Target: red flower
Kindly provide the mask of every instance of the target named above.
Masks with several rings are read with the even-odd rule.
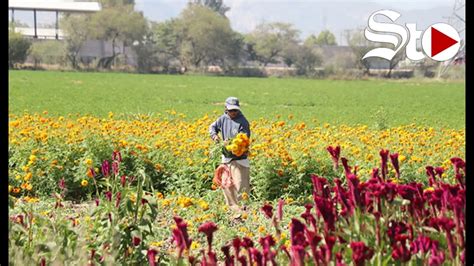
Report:
[[[140,245],[141,241],[142,240],[138,237],[134,236],[133,239],[133,245],[136,246]]]
[[[122,175],[121,178],[121,183],[122,187],[124,187],[126,183],[126,178],[128,178],[124,175]]]
[[[400,178],[399,164],[398,157],[398,153],[394,153],[389,155],[390,157],[391,162],[396,172],[396,177],[399,178]]]
[[[335,170],[337,170],[339,165],[340,150],[341,150],[340,146],[335,147],[329,146],[328,145],[327,150],[330,154],[332,158],[333,164],[334,171]]]
[[[335,226],[336,216],[333,202],[329,199],[316,196],[314,200],[316,204],[318,212],[323,218],[325,223],[325,229],[326,233],[330,230],[335,230]]]
[[[465,170],[465,163],[462,159],[457,157],[454,157],[449,160],[452,162],[454,169],[455,173],[457,174],[461,174],[460,172],[461,168],[465,174],[466,171]]]
[[[304,231],[306,227],[306,226],[297,219],[296,218],[292,218],[291,221],[290,230],[291,244],[294,245],[305,245],[306,239],[305,241]]]
[[[261,209],[261,210],[269,220],[270,219],[273,217],[273,207],[270,205],[266,203],[267,204],[264,204],[262,208]]]
[[[366,246],[364,242],[351,242],[350,246],[352,250],[352,259],[355,265],[358,266],[364,265],[365,261],[371,259],[374,253],[374,251]]]
[[[381,165],[382,177],[384,181],[388,172],[388,168],[387,164],[389,152],[389,150],[382,149],[379,153],[381,157]]]
[[[342,157],[341,160],[344,168],[344,172],[346,176],[346,178],[349,174],[353,173],[351,172],[351,168],[348,164],[348,160],[344,157]]]
[[[116,207],[117,209],[120,203],[121,197],[121,193],[120,191],[116,193],[116,205],[115,205]]]
[[[112,197],[112,192],[111,191],[107,191],[106,193],[105,191],[105,195],[108,201],[111,201]]]
[[[122,162],[122,159],[120,151],[113,151],[112,158],[112,160],[117,160],[118,162]]]
[[[208,244],[208,252],[211,252],[212,246],[213,233],[218,229],[216,225],[212,222],[206,222],[199,226],[198,231],[205,234],[207,238]]]
[[[113,161],[112,164],[112,170],[115,176],[118,176],[119,172],[119,162],[117,161]]]

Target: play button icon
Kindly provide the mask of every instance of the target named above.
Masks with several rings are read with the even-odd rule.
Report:
[[[447,24],[443,23],[438,23],[430,26],[424,33],[422,39],[422,46],[427,56],[437,61],[445,61],[450,59],[456,55],[460,48],[460,37],[457,31],[451,26]]]

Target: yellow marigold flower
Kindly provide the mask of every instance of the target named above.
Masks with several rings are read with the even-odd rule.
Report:
[[[21,179],[21,175],[16,175],[15,178],[17,180]]]
[[[109,112],[108,115],[109,118],[112,119],[114,115],[113,112]]]
[[[161,192],[157,192],[156,195],[157,198],[159,199],[163,199],[164,197],[164,196]]]
[[[199,204],[199,205],[203,210],[207,210],[209,209],[209,205],[208,203],[204,201],[200,201]]]
[[[398,158],[400,162],[404,162],[406,160],[406,156],[402,155],[398,155],[400,156]]]
[[[37,158],[36,156],[32,154],[32,155],[29,156],[29,160],[33,162],[34,162],[38,159]]]
[[[91,160],[93,159],[86,159],[85,162],[86,165],[90,167],[91,166],[92,166],[93,161]]]
[[[88,181],[84,179],[81,181],[81,186],[86,187],[88,185]]]
[[[424,192],[431,191],[431,192],[435,190],[434,189],[433,187],[429,187],[425,189],[424,188]]]
[[[152,243],[151,241],[150,246],[159,248],[160,247],[163,245],[163,241],[155,241],[153,242]]]
[[[13,189],[13,193],[17,194],[21,192],[21,189],[17,187],[16,187],[14,188]]]
[[[243,192],[241,196],[243,201],[244,199],[245,201],[249,199],[249,197],[247,193],[245,192]]]
[[[248,218],[248,213],[247,212],[243,212],[241,218],[245,220]]]
[[[258,228],[258,232],[262,234],[266,232],[266,230],[264,226],[259,226]]]
[[[200,248],[200,244],[198,242],[194,241],[192,241],[191,246],[190,245],[191,250],[195,250]]]

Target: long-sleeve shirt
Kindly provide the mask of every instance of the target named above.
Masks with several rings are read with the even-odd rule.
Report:
[[[238,117],[231,119],[229,115],[225,113],[210,125],[209,129],[210,137],[212,138],[216,135],[220,133],[223,141],[225,141],[233,138],[239,133],[243,132],[250,138],[251,133],[249,123],[243,114],[239,111]],[[244,166],[249,167],[249,163],[246,155],[239,157],[225,157],[223,154],[222,163],[227,163],[233,160],[236,160],[240,164]]]

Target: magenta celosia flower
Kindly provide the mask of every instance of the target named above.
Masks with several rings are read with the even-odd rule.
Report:
[[[239,258],[240,249],[241,245],[241,241],[239,237],[235,237],[232,241],[232,245],[234,249],[235,254],[235,258]]]
[[[118,162],[122,162],[122,159],[120,151],[113,151],[112,158],[112,160],[117,160]]]
[[[343,260],[343,256],[342,256],[341,252],[337,252],[335,256],[336,256],[336,266],[346,266],[346,265]]]
[[[173,218],[177,225],[177,227],[172,230],[172,233],[173,239],[177,246],[178,250],[178,257],[181,258],[183,250],[185,249],[189,249],[190,246],[192,241],[189,237],[187,230],[187,225],[182,218],[178,216],[174,216]]]
[[[374,253],[374,251],[368,247],[366,246],[364,242],[352,242],[351,241],[350,246],[352,250],[352,259],[355,265],[357,266],[361,266],[365,264],[365,261],[367,261],[371,259]]]
[[[238,258],[238,262],[239,261],[241,266],[247,266],[247,260],[245,256],[239,256]]]
[[[117,209],[120,203],[121,197],[121,193],[120,191],[116,193],[116,204],[115,206]]]
[[[439,244],[437,240],[433,240],[429,237],[424,235],[419,235],[418,238],[413,241],[410,245],[410,250],[412,254],[416,254],[420,252],[424,255],[434,248],[436,248],[437,249]]]
[[[303,266],[305,265],[304,260],[306,252],[304,247],[300,245],[292,245],[290,249],[291,251],[291,265],[294,266]]]
[[[323,218],[324,219],[325,227],[325,232],[327,235],[328,231],[331,231],[335,230],[336,213],[335,212],[334,205],[331,199],[319,197],[317,196],[314,198],[318,212]]]
[[[389,221],[387,230],[387,234],[389,237],[390,241],[390,245],[394,245],[394,244],[396,241],[397,237],[398,237],[402,234],[406,233],[408,230],[408,225],[401,221],[399,222],[391,220],[392,221]]]
[[[396,172],[396,177],[399,178],[400,178],[399,164],[398,157],[398,153],[394,153],[389,155],[390,157],[391,162]]]
[[[392,248],[392,258],[397,261],[404,262],[402,263],[408,262],[411,258],[411,254],[409,250],[405,245],[406,240],[402,240],[401,243],[393,245]]]
[[[208,252],[210,252],[212,248],[212,245],[213,233],[218,230],[217,226],[215,223],[211,222],[206,222],[199,226],[198,231],[205,234],[207,238],[208,244]]]
[[[253,262],[258,266],[263,266],[263,257],[260,251],[256,248],[252,247],[253,248],[249,248],[249,251],[251,255]]]
[[[102,164],[101,171],[102,169],[102,174],[104,177],[109,176],[110,172],[110,165],[108,161],[109,160],[104,160]]]
[[[261,209],[261,210],[264,214],[266,218],[271,219],[273,216],[273,207],[270,205],[266,203],[267,204],[264,204],[262,208]]]
[[[119,165],[118,161],[113,161],[112,164],[112,171],[116,177],[117,176],[119,175]]]
[[[292,218],[291,220],[290,231],[291,244],[294,245],[300,245],[304,246],[306,241],[304,234],[304,229],[307,227],[297,219],[296,218]]]
[[[466,171],[465,170],[465,163],[461,158],[457,157],[454,157],[449,160],[452,162],[454,169],[454,170],[456,174],[461,174],[460,172],[461,168],[465,174]]]
[[[444,252],[437,250],[432,250],[431,253],[431,255],[428,261],[428,265],[431,266],[439,266],[443,265],[444,261],[445,261],[445,257]]]
[[[353,214],[354,206],[350,200],[349,199],[348,192],[342,187],[342,183],[340,179],[336,178],[335,180],[334,178],[335,186],[334,188],[336,196],[342,207],[341,214],[342,216],[351,215]]]
[[[156,258],[155,260],[157,252],[157,251],[153,249],[148,249],[147,253],[148,263],[149,261],[149,266],[155,266],[156,264]]]
[[[374,179],[374,178],[380,181],[382,181],[382,180],[379,174],[379,168],[373,168],[371,174],[371,178]]]
[[[443,172],[444,174],[445,169],[442,167],[437,167],[434,169],[436,173],[439,177],[441,179],[442,177]]]
[[[60,179],[58,183],[58,185],[61,190],[65,190],[66,189],[66,185],[64,177]]]
[[[42,257],[40,262],[40,266],[45,266],[46,264],[46,259],[43,257]]]
[[[230,245],[228,244],[221,247],[221,251],[224,253],[225,259],[225,266],[233,266],[234,264],[234,256],[231,256],[230,253]]]
[[[142,240],[138,237],[134,236],[133,238],[133,242],[132,240],[134,246],[136,246],[140,245],[141,241]]]
[[[451,231],[455,226],[455,224],[452,219],[446,217],[442,217],[440,218],[431,218],[429,221],[429,225],[433,227],[438,230],[442,230],[445,231],[448,244],[448,249],[450,253],[450,257],[454,260],[456,252],[456,245],[455,245]]]
[[[254,246],[254,245],[253,241],[249,238],[247,237],[243,237],[242,241],[241,242],[241,246],[247,249]]]
[[[278,202],[277,217],[280,222],[282,221],[283,216],[283,212],[284,200],[280,198]]]
[[[351,168],[348,164],[348,160],[344,157],[342,157],[341,160],[342,163],[344,168],[344,172],[346,176],[346,177],[350,174],[352,174],[351,169]]]
[[[312,231],[307,228],[305,228],[306,237],[311,250],[313,255],[313,261],[316,266],[317,264],[317,260],[319,255],[317,251],[317,246],[322,239],[322,237],[318,236],[315,231]]]
[[[121,178],[121,183],[122,187],[125,187],[126,182],[126,178],[128,178],[124,175],[122,175]]]
[[[386,180],[386,178],[388,171],[387,161],[388,161],[389,150],[382,149],[379,153],[381,157],[381,167],[382,176],[383,180]]]
[[[110,191],[106,191],[108,192],[105,192],[106,199],[109,201],[111,201],[112,197],[112,192]]]
[[[360,196],[359,185],[359,179],[353,174],[348,174],[347,177],[348,181],[349,191],[350,198],[352,202],[352,206],[361,206],[362,204]]]
[[[327,150],[330,154],[333,162],[333,166],[334,170],[337,170],[339,166],[340,149],[340,146],[335,147],[329,146],[328,145]]]
[[[100,200],[97,198],[95,198],[96,207],[97,206],[99,206]]]
[[[437,184],[435,176],[434,168],[431,166],[426,166],[426,173],[429,178],[429,183],[430,187],[435,187],[436,183]]]
[[[316,175],[312,174],[311,176],[311,180],[313,185],[313,196],[316,195],[324,197],[330,197],[330,191],[328,183],[326,178],[320,177]]]

